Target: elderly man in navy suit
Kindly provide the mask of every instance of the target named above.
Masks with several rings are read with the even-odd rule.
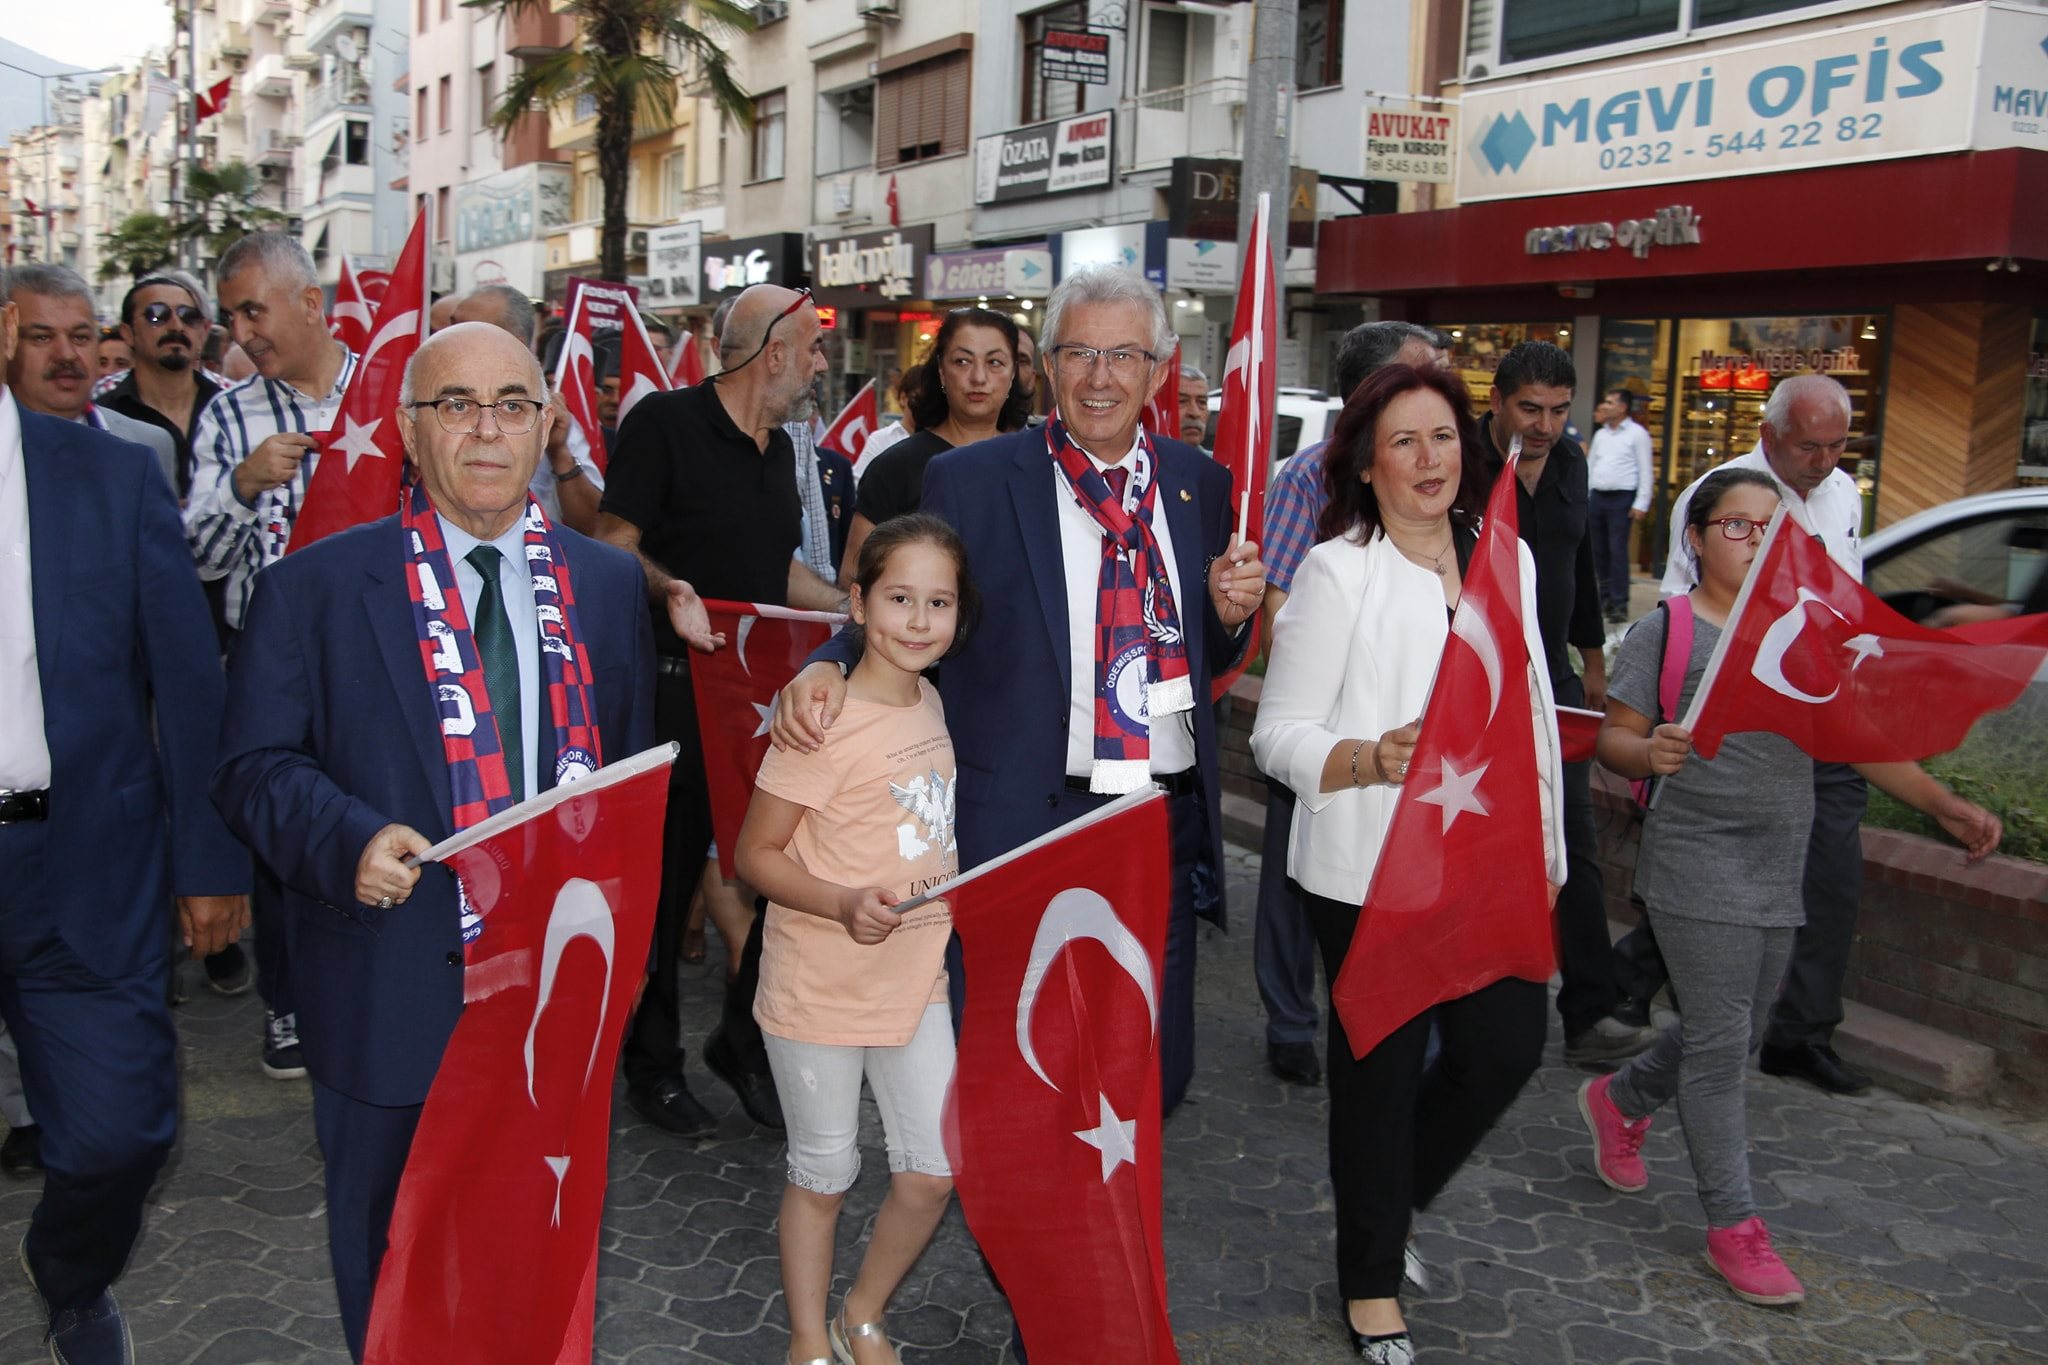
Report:
[[[23,1085],[40,1127],[45,1183],[20,1255],[45,1309],[54,1360],[124,1365],[133,1358],[127,1327],[110,1288],[137,1240],[145,1198],[176,1132],[176,1043],[162,985],[174,897],[184,943],[199,956],[231,943],[247,922],[251,866],[206,799],[224,687],[205,600],[187,552],[172,490],[149,450],[83,425],[27,411],[0,385],[0,716],[0,1013],[19,1048]],[[0,307],[0,366],[19,341],[18,308]]]
[[[1170,792],[1171,912],[1160,1013],[1163,1105],[1169,1114],[1184,1096],[1193,1072],[1194,867],[1204,848],[1220,867],[1220,772],[1209,679],[1242,656],[1265,584],[1256,546],[1233,535],[1236,503],[1228,470],[1188,445],[1140,431],[1142,411],[1174,362],[1175,337],[1158,291],[1129,271],[1090,267],[1067,278],[1047,301],[1042,351],[1057,401],[1055,420],[942,454],[926,470],[922,508],[948,520],[962,535],[984,604],[982,624],[939,674],[958,766],[957,805],[963,865],[970,866],[1032,839],[1150,780]],[[844,699],[843,668],[854,660],[843,637],[831,643],[782,693],[773,732],[776,743],[808,749],[820,742]],[[1134,594],[1145,626],[1134,633],[1110,625],[1127,594]]]
[[[462,1007],[465,926],[454,877],[442,866],[408,867],[405,860],[479,818],[573,775],[593,758],[578,742],[575,716],[594,717],[603,757],[627,757],[652,743],[652,639],[639,567],[630,556],[547,521],[527,492],[555,415],[537,361],[515,338],[487,323],[463,323],[434,334],[407,368],[397,421],[420,478],[397,515],[327,538],[259,574],[232,673],[214,796],[229,823],[284,880],[293,936],[300,1025],[326,1176],[330,1250],[348,1348],[360,1360],[393,1203],[423,1104]],[[587,653],[589,674],[580,678],[563,661]]]

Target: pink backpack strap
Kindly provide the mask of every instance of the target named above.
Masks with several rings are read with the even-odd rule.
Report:
[[[1694,616],[1687,594],[1679,594],[1660,603],[1666,613],[1666,631],[1662,654],[1659,691],[1660,722],[1675,723],[1679,720],[1679,702],[1692,648],[1694,633]]]

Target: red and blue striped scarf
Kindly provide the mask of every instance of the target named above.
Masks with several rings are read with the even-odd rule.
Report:
[[[1167,563],[1152,528],[1157,501],[1156,456],[1141,428],[1137,447],[1123,464],[1130,474],[1121,499],[1113,494],[1107,481],[1056,416],[1045,424],[1048,448],[1076,501],[1103,531],[1094,638],[1096,703],[1090,790],[1120,794],[1140,789],[1150,780],[1150,719],[1192,709],[1193,696],[1184,640]]]
[[[449,774],[454,830],[461,831],[512,805],[508,770],[483,670],[440,527],[423,485],[414,485],[402,505],[401,523],[409,553],[408,586],[426,676],[434,691]],[[593,773],[602,763],[590,661],[580,636],[568,563],[557,532],[530,496],[525,513],[525,551],[530,571],[545,689],[544,720],[552,724],[553,751],[539,755],[539,772],[551,772],[556,786]],[[464,942],[473,940],[480,928],[464,900]]]

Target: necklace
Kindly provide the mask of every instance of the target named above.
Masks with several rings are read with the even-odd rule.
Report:
[[[1447,576],[1448,568],[1444,558],[1451,553],[1454,543],[1454,537],[1448,537],[1442,550],[1434,555],[1411,550],[1395,541],[1396,547],[1413,562],[1432,569],[1439,577]]]

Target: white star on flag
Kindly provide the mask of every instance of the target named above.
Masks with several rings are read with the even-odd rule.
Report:
[[[385,458],[385,454],[375,442],[375,435],[381,424],[382,418],[374,419],[367,424],[360,423],[352,416],[344,414],[345,432],[335,444],[335,449],[347,456],[347,469],[352,474],[359,459],[365,456]]]
[[[1489,765],[1484,762],[1468,773],[1460,773],[1446,757],[1441,764],[1443,776],[1439,788],[1418,797],[1419,801],[1438,805],[1443,808],[1442,833],[1447,834],[1459,814],[1468,811],[1481,816],[1490,815],[1490,810],[1476,798],[1476,787],[1483,778]]]
[[[1884,658],[1884,650],[1878,637],[1872,634],[1863,633],[1844,641],[1844,647],[1852,652],[1857,656],[1850,667],[1851,675],[1864,662],[1872,658]]]
[[[1119,1120],[1106,1095],[1099,1092],[1100,1124],[1095,1128],[1077,1131],[1074,1135],[1085,1143],[1098,1149],[1101,1155],[1102,1179],[1107,1184],[1121,1163],[1135,1164],[1136,1157],[1135,1140],[1136,1120]]]
[[[758,738],[769,734],[773,712],[773,706],[750,702],[749,705],[757,712],[758,720],[758,725],[751,738]]]

